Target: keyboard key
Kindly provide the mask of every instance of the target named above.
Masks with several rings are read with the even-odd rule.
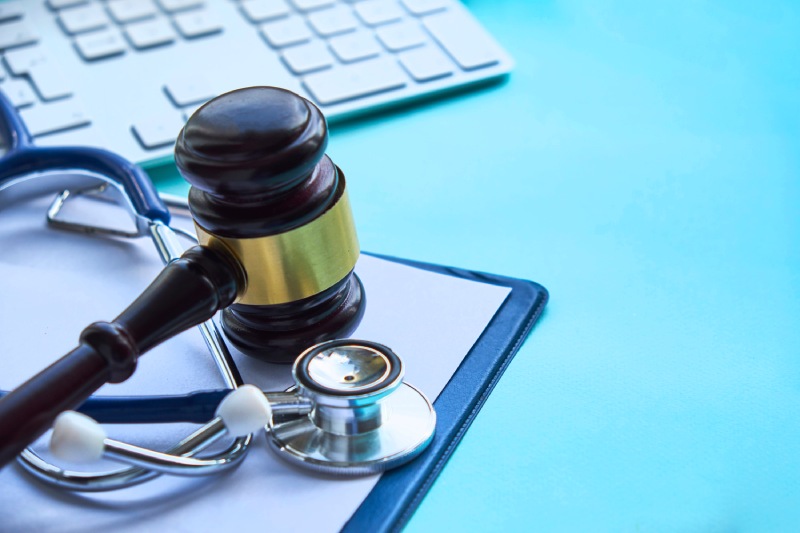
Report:
[[[114,20],[119,23],[127,23],[152,17],[157,14],[158,9],[152,0],[109,0],[106,5]]]
[[[82,58],[87,61],[90,61],[112,57],[122,54],[126,51],[126,47],[125,43],[119,34],[113,30],[103,30],[103,31],[82,35],[75,38],[75,46]]]
[[[0,2],[0,22],[5,22],[21,18],[24,13],[23,5],[21,0],[12,0],[8,1]]]
[[[488,33],[467,13],[454,11],[449,11],[425,17],[422,22],[436,40],[455,60],[463,69],[468,70],[489,66],[500,61],[502,53],[499,47]]]
[[[419,15],[423,15],[446,9],[449,3],[449,0],[402,0],[404,5],[412,14]]]
[[[247,19],[254,23],[257,23],[281,17],[286,16],[290,13],[290,9],[285,0],[246,0],[241,3],[242,11]]]
[[[342,5],[327,9],[313,12],[307,16],[308,21],[317,33],[324,37],[344,33],[354,30],[359,26],[358,21],[348,6]]]
[[[156,19],[133,23],[126,26],[124,31],[128,39],[136,49],[147,49],[172,43],[175,39],[175,34],[170,24],[163,18]]]
[[[17,76],[21,76],[28,73],[32,67],[44,64],[48,62],[48,55],[46,49],[40,45],[33,47],[27,47],[9,51],[5,53],[5,61],[8,66],[11,73]]]
[[[174,143],[180,130],[183,126],[184,122],[180,113],[164,113],[137,120],[131,128],[134,135],[144,149],[153,149],[170,145]]]
[[[291,47],[284,49],[282,56],[284,61],[292,72],[296,74],[303,74],[329,67],[333,64],[334,58],[323,43],[319,41],[312,41],[312,42]]]
[[[333,0],[292,0],[292,3],[299,9],[303,11],[308,11],[334,5],[335,1]]]
[[[169,98],[176,106],[181,107],[203,103],[208,100],[214,97],[217,93],[211,86],[207,79],[197,76],[181,76],[164,85],[164,90]]]
[[[393,58],[382,57],[311,74],[305,77],[303,83],[315,100],[321,105],[327,105],[401,88],[405,86],[407,82],[406,75]]]
[[[36,95],[28,82],[23,79],[9,79],[0,83],[0,88],[16,108],[19,108],[31,105],[37,102]]]
[[[48,0],[47,3],[50,8],[56,10],[75,6],[85,4],[88,0]]]
[[[450,75],[454,72],[454,66],[445,54],[438,49],[435,45],[430,45],[401,52],[398,57],[401,63],[415,80],[421,82],[428,81]]]
[[[291,17],[287,19],[261,24],[261,34],[270,45],[274,47],[278,48],[310,41],[312,34],[302,17]]]
[[[58,19],[64,31],[71,35],[82,33],[103,28],[111,22],[100,4],[89,4],[89,5],[81,6],[62,10],[59,14]]]
[[[3,24],[0,33],[0,52],[5,50],[32,44],[38,42],[38,35],[34,33],[32,29],[22,22],[16,21]]]
[[[212,17],[210,13],[206,11],[190,11],[192,12],[182,13],[175,15],[173,20],[180,34],[185,38],[189,39],[202,37],[212,35],[221,32],[223,29],[222,25]]]
[[[91,123],[88,117],[74,99],[69,99],[50,104],[42,104],[21,110],[20,114],[30,133],[34,136],[40,136],[85,126]]]
[[[57,100],[72,95],[73,92],[71,84],[68,83],[68,79],[57,65],[49,64],[42,64],[31,67],[28,74],[40,98],[45,101]]]
[[[354,8],[358,16],[368,25],[374,26],[399,20],[403,17],[404,12],[400,6],[393,0],[371,0],[357,3]]]
[[[464,11],[456,0],[225,0],[154,0],[0,0],[0,86],[23,108],[49,107],[81,97],[83,83],[101,84],[104,94],[119,94],[118,84],[132,83],[123,76],[109,75],[108,67],[117,73],[138,70],[140,60],[155,61],[152,74],[163,76],[147,91],[154,100],[148,103],[144,97],[118,104],[118,123],[139,141],[129,137],[120,143],[112,133],[98,130],[100,114],[116,112],[114,107],[102,106],[102,99],[82,100],[86,116],[61,126],[34,129],[48,134],[48,145],[63,137],[80,143],[105,144],[138,161],[165,154],[175,135],[159,135],[159,129],[134,120],[167,110],[176,114],[179,121],[234,82],[209,75],[216,67],[215,61],[243,60],[251,70],[278,58],[285,66],[279,76],[291,75],[296,81],[283,81],[303,85],[302,90],[332,114],[356,112],[418,94],[496,75],[501,68],[473,66],[493,63],[493,53],[488,60],[477,57],[457,39],[457,29],[440,28],[439,18]],[[57,61],[58,55],[46,56],[42,51],[60,52],[45,34],[46,18],[51,18],[58,28],[48,27],[70,40],[83,65]],[[263,50],[247,48],[237,41],[251,23],[265,41]],[[204,36],[221,30],[232,34],[207,39],[219,53],[207,58]],[[184,55],[204,56],[206,68],[190,69]],[[65,76],[49,75],[40,64],[63,67]],[[213,89],[191,79],[203,73],[213,82]],[[504,52],[498,49],[499,65],[504,71],[511,67]],[[134,50],[166,42],[173,43],[142,54]],[[245,17],[236,29],[224,17]],[[70,123],[84,124],[92,116],[89,127],[73,127]],[[21,6],[25,6],[23,15],[12,14]],[[280,83],[268,76],[262,83]],[[143,31],[161,19],[160,26]],[[142,150],[139,145],[159,148]]]
[[[370,32],[366,31],[355,32],[331,38],[329,41],[331,48],[338,58],[344,62],[351,62],[360,60],[379,55],[382,50],[380,45]]]
[[[391,51],[397,51],[419,46],[425,43],[427,39],[425,34],[418,24],[414,21],[405,21],[380,27],[376,31],[376,35],[386,48]]]
[[[171,13],[200,7],[204,5],[204,0],[158,0],[158,2],[163,9],[168,12]]]

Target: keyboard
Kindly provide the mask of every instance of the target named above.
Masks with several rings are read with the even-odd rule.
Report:
[[[282,86],[314,101],[332,121],[503,76],[511,70],[513,61],[459,1],[447,0],[0,0],[0,89],[15,103],[38,145],[87,145],[107,148],[147,167],[162,164],[169,159],[179,129],[197,108],[212,97],[236,88],[258,85]]]

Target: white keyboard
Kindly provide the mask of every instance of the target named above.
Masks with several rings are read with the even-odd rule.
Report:
[[[88,145],[105,147],[145,166],[160,164],[170,157],[176,136],[186,119],[201,104],[220,93],[244,86],[275,85],[299,92],[319,105],[330,121],[501,76],[511,69],[512,61],[458,0],[0,0],[0,89],[15,103],[39,145]]]

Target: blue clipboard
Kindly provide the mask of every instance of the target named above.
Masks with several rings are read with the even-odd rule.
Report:
[[[436,432],[432,444],[422,455],[403,467],[385,473],[342,530],[348,533],[390,531],[399,531],[416,509],[451,455],[510,362],[519,349],[540,316],[548,300],[548,292],[543,286],[531,281],[402,259],[376,254],[369,255],[421,269],[475,281],[509,287],[510,293],[463,361],[434,404],[437,412]]]

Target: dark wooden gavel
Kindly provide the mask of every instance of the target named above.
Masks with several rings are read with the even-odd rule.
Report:
[[[242,353],[272,362],[291,362],[306,348],[321,341],[350,335],[363,316],[365,299],[360,281],[353,272],[359,249],[342,171],[325,155],[327,128],[323,115],[313,104],[289,91],[268,87],[251,87],[222,95],[197,110],[179,134],[174,157],[182,176],[190,182],[189,203],[200,243],[166,266],[149,287],[112,322],[96,322],[82,331],[79,346],[0,400],[0,468],[48,429],[61,411],[76,408],[105,383],[120,383],[133,374],[139,356],[167,339],[223,311],[222,324],[227,337]]]

